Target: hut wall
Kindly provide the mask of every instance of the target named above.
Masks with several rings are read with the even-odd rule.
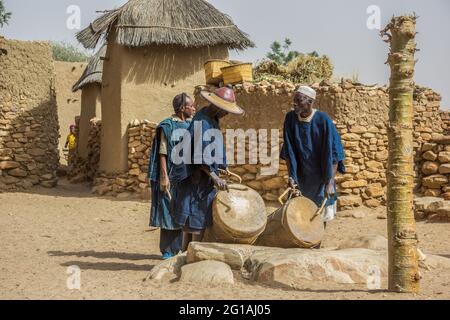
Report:
[[[228,50],[224,47],[198,48],[189,48],[161,46],[153,46],[138,48],[129,48],[119,45],[110,40],[107,51],[107,59],[104,63],[102,101],[104,106],[102,116],[102,150],[100,164],[100,169],[106,172],[126,172],[128,168],[127,140],[126,133],[128,124],[135,119],[149,119],[154,122],[159,122],[173,113],[172,100],[175,95],[182,92],[192,93],[194,87],[205,82],[203,65],[206,61],[213,58],[222,59],[228,58]],[[113,32],[109,37],[115,37]]]
[[[55,92],[55,75],[51,48],[48,43],[40,42],[27,42],[10,40],[0,37],[0,190],[12,190],[29,188],[36,184],[51,188],[57,184],[56,172],[59,163],[58,144],[58,119]]]
[[[78,139],[78,156],[86,160],[88,156],[88,142],[90,129],[91,125],[90,121],[94,118],[99,118],[101,115],[101,85],[96,83],[92,83],[94,84],[89,84],[83,87],[81,97],[81,102],[80,123]]]
[[[60,134],[59,147],[61,160],[64,159],[63,154],[64,145],[66,141],[66,138],[70,132],[70,125],[75,124],[74,120],[76,116],[80,116],[81,102],[81,91],[73,92],[72,89],[73,84],[80,78],[86,66],[86,63],[74,62],[66,62],[54,61],[54,65],[56,74],[56,95],[58,110],[58,117],[60,129]]]

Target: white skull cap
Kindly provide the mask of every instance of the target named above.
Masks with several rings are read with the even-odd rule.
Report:
[[[314,101],[316,98],[316,91],[310,87],[306,86],[300,86],[297,90],[297,91],[295,92],[300,93],[308,97],[313,99]]]

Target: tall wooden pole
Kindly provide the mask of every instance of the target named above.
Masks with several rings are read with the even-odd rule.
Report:
[[[389,154],[387,174],[387,202],[388,224],[389,258],[389,291],[414,293],[419,292],[419,276],[417,246],[418,240],[413,209],[414,166],[413,145],[413,94],[415,85],[413,80],[415,63],[414,57],[416,50],[415,36],[416,16],[393,17],[388,25],[382,32],[382,36],[387,37],[386,42],[390,43],[390,54],[387,62],[390,66],[391,72],[389,92],[390,99],[389,122],[388,126]]]

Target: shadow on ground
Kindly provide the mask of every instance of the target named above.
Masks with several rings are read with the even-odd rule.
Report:
[[[88,251],[73,252],[55,251],[50,251],[47,253],[51,256],[61,257],[72,256],[81,258],[84,257],[90,257],[102,259],[116,259],[137,261],[140,260],[161,260],[161,257],[158,255],[149,255],[133,253],[115,252],[110,251],[106,252]]]
[[[70,261],[61,264],[61,266],[67,267],[74,266],[78,266],[82,270],[88,270],[111,271],[126,271],[124,270],[131,271],[151,271],[154,265],[140,265],[129,263],[124,263],[102,262],[90,262],[74,261]]]

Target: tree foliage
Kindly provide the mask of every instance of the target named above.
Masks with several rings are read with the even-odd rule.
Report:
[[[11,17],[11,12],[7,12],[5,7],[3,3],[3,0],[0,0],[0,27],[4,27],[3,26],[8,24],[9,20]]]
[[[267,58],[274,61],[279,64],[282,65],[286,65],[300,54],[296,51],[291,51],[290,48],[292,44],[292,41],[288,38],[284,39],[284,44],[280,44],[278,41],[274,41],[271,46],[271,52],[267,53]]]
[[[64,42],[52,42],[53,58],[55,61],[74,62],[87,62],[91,57],[90,55],[84,52],[78,48],[68,43]]]

